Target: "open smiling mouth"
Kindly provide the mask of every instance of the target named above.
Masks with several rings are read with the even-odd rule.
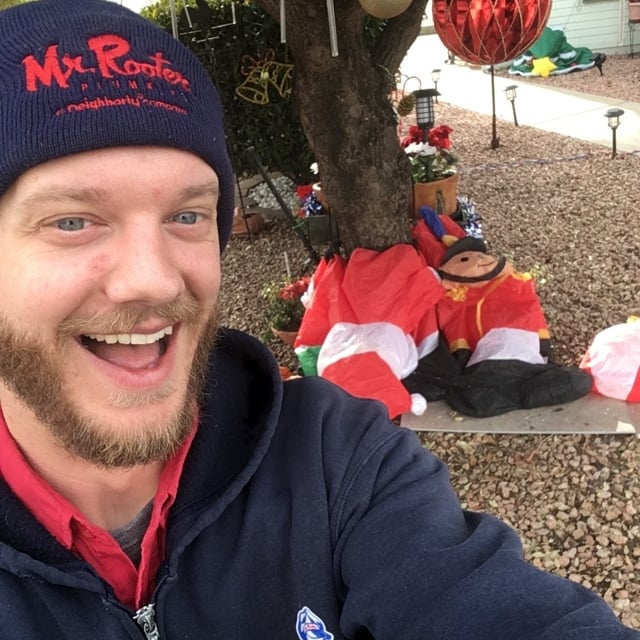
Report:
[[[119,367],[135,370],[148,369],[157,365],[161,357],[166,353],[173,330],[173,326],[168,326],[152,334],[136,333],[98,334],[85,334],[79,337],[83,347],[102,360]]]

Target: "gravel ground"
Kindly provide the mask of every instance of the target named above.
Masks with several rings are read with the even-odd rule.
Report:
[[[640,186],[640,156],[624,153],[611,160],[609,151],[603,147],[500,120],[499,125],[500,149],[490,150],[491,117],[439,103],[437,120],[453,127],[452,141],[461,163],[460,193],[470,195],[483,219],[484,234],[492,253],[508,255],[518,269],[536,273],[540,297],[551,328],[557,361],[576,365],[597,331],[640,312],[640,248],[640,217],[637,213],[636,192]],[[525,436],[482,434],[427,434],[420,434],[424,443],[449,464],[454,484],[466,508],[492,512],[513,525],[522,536],[527,556],[534,564],[587,585],[603,595],[626,624],[640,628],[640,438],[597,436]],[[221,299],[223,322],[261,337],[264,327],[259,291],[265,282],[286,276],[284,252],[294,272],[302,272],[306,255],[298,237],[276,218],[255,238],[233,237],[223,259],[223,292]],[[593,70],[545,79],[521,80],[640,102],[640,58],[610,57],[604,65],[604,77]],[[276,342],[270,344],[282,364],[295,365],[292,351]]]

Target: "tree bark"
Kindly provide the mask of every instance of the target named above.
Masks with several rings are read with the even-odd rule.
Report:
[[[366,14],[357,0],[335,0],[339,56],[331,56],[326,0],[286,0],[286,23],[287,43],[294,57],[295,96],[298,103],[302,125],[319,166],[323,190],[336,221],[347,253],[359,246],[380,250],[395,244],[410,241],[408,218],[411,181],[408,161],[398,142],[395,115],[388,95],[395,83],[394,76],[408,48],[418,34],[427,0],[414,0],[406,11],[389,21],[373,49],[369,49],[365,40],[364,25]],[[258,4],[279,21],[279,0],[257,0]]]

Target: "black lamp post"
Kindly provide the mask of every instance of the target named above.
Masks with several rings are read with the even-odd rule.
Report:
[[[511,104],[512,108],[514,125],[519,126],[517,118],[515,104],[517,85],[510,85],[505,88],[506,97]]]
[[[495,86],[495,72],[493,63],[490,67],[491,87],[492,109],[492,132],[491,149],[496,150],[500,146],[499,139],[497,133],[496,107]]]
[[[418,125],[426,136],[435,123],[435,118],[434,99],[439,95],[436,89],[421,89],[414,92],[416,100],[416,120]]]
[[[608,120],[608,125],[612,131],[612,158],[615,158],[616,154],[616,131],[620,123],[619,118],[624,114],[624,110],[614,107],[610,107],[605,114]]]
[[[431,73],[431,77],[434,84],[434,87],[436,91],[437,92],[438,82],[440,78],[441,73],[441,69],[433,69]],[[438,100],[437,96],[441,94],[437,93],[436,92],[435,101],[436,105],[438,102]]]

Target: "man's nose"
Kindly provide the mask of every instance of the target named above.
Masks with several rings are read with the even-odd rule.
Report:
[[[106,293],[111,301],[118,304],[135,303],[150,305],[157,305],[172,301],[185,291],[185,282],[179,266],[177,247],[173,246],[176,242],[160,225],[153,228],[134,227],[120,233],[110,249],[115,253],[112,257],[112,269],[106,285]]]

